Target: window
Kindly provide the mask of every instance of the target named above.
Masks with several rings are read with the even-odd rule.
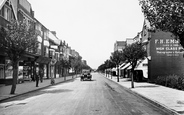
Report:
[[[3,16],[3,7],[0,11],[0,16]]]
[[[12,21],[10,20],[14,19],[14,17],[13,13],[11,9],[8,5],[4,5],[0,11],[0,16],[4,17],[7,21]]]
[[[11,21],[12,17],[12,15],[11,12],[12,14],[10,7],[9,7],[6,5],[3,6],[4,11],[4,15],[3,16],[6,20]]]
[[[44,47],[44,56],[48,57],[49,50],[48,47]]]
[[[37,50],[37,54],[41,55],[41,44],[40,42]]]

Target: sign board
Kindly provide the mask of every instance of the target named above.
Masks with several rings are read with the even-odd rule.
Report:
[[[167,38],[169,39],[154,39],[155,44],[155,48],[156,52],[158,55],[167,56],[179,56],[180,53],[183,53],[179,51],[182,49],[183,49],[181,45],[180,45],[178,41],[173,38],[171,39]]]

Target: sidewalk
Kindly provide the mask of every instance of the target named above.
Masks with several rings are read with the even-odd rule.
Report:
[[[44,88],[52,85],[51,84],[50,82],[52,81],[50,79],[46,79],[41,83],[39,80],[39,84],[38,86],[40,87],[36,87],[36,82],[30,81],[31,82],[26,82],[21,84],[17,84],[16,87],[15,94],[11,95],[13,94],[10,94],[11,88],[12,86],[11,85],[5,86],[1,86],[0,89],[0,102],[9,98],[17,96],[23,94],[33,91],[38,90],[42,88]],[[64,82],[64,77],[60,77],[62,78],[55,78],[55,84],[62,83],[60,82]],[[67,81],[72,79],[72,76],[67,76],[66,78],[66,82]],[[73,78],[79,77],[75,75]]]
[[[172,113],[176,113],[176,112],[181,114],[184,115],[184,91],[179,90],[166,87],[158,85],[145,82],[134,82],[134,87],[136,88],[131,88],[131,81],[126,78],[121,78],[119,82],[117,82],[117,77],[115,77],[115,76],[111,78],[111,76],[108,77],[110,78],[106,77],[107,78],[123,86],[124,87],[129,90],[136,94],[137,94],[142,97],[148,101],[157,105],[158,106],[166,109],[172,111]],[[105,75],[103,76],[105,77]]]

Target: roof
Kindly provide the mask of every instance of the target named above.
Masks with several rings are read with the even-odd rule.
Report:
[[[116,45],[119,46],[125,46],[126,45],[126,41],[116,41]]]
[[[0,0],[0,10],[2,8],[6,1],[7,0]]]

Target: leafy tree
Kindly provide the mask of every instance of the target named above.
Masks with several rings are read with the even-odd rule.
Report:
[[[176,39],[178,39],[179,40],[181,45],[184,47],[184,0],[139,0],[141,7],[146,19],[149,21],[151,26],[153,30],[158,29],[163,31],[170,32],[175,35]]]
[[[13,81],[11,90],[10,94],[14,94],[16,89],[16,85],[18,76],[18,73],[19,61],[24,54],[29,50],[31,50],[33,54],[36,50],[38,46],[38,41],[37,43],[35,28],[34,30],[33,26],[27,25],[26,23],[22,22],[16,23],[18,22],[10,22],[12,23],[8,24],[6,28],[1,27],[0,30],[0,48],[2,48],[5,52],[6,56],[8,56],[12,63],[13,69]]]
[[[81,57],[73,57],[69,60],[71,60],[71,67],[74,68],[75,72],[76,73],[77,73],[81,70],[82,66]]]
[[[145,59],[143,58],[146,57],[147,53],[145,49],[146,48],[144,48],[142,43],[141,43],[138,42],[134,43],[125,47],[125,49],[123,51],[124,59],[125,57],[126,61],[130,63],[132,67],[131,70],[132,74],[131,79],[132,88],[134,88],[133,77],[134,70],[137,64],[137,61],[141,59]]]
[[[121,63],[121,62],[125,61],[124,57],[123,56],[123,52],[121,51],[116,50],[118,51],[113,52],[111,56],[110,55],[110,60],[115,64],[118,70],[117,71],[117,82],[119,82],[119,66]]]
[[[98,71],[104,72],[105,70],[105,64],[104,63],[100,65],[97,70]]]

